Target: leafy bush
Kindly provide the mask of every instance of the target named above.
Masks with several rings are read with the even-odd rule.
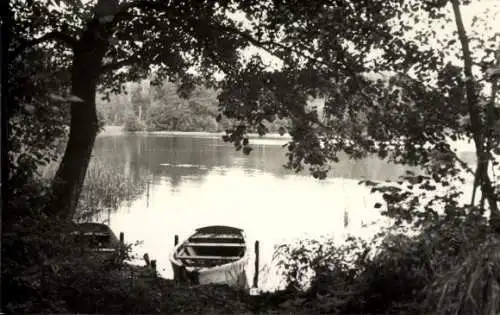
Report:
[[[83,255],[81,251],[72,247],[60,237],[64,229],[52,222],[44,222],[37,220],[27,220],[5,236],[2,248],[3,262],[2,266],[3,310],[9,313],[84,313],[137,314],[187,312],[203,314],[211,309],[225,314],[240,313],[248,308],[242,301],[242,294],[226,286],[190,287],[179,285],[170,280],[161,279],[152,269],[127,264],[132,246],[125,247],[125,261],[118,259],[105,259],[91,254]]]
[[[27,198],[9,199],[8,216],[9,220],[3,231],[2,240],[2,273],[3,311],[9,313],[108,313],[116,314],[127,313],[170,313],[183,311],[205,313],[209,310],[225,314],[240,313],[248,308],[242,301],[243,294],[225,286],[215,286],[194,288],[178,285],[171,281],[161,278],[149,268],[128,265],[128,261],[134,258],[131,254],[133,245],[127,245],[123,251],[123,256],[110,259],[84,252],[67,237],[71,225],[63,221],[49,220],[43,212],[45,204],[49,198],[48,187],[41,181],[35,181],[23,188]]]
[[[486,240],[476,246],[464,260],[454,266],[448,271],[441,274],[437,275],[436,279],[428,291],[428,304],[432,305],[432,310],[440,315],[457,314],[463,315],[468,314],[474,315],[491,314],[497,314],[500,310],[500,280],[498,275],[500,274],[500,241],[497,235],[490,235]]]
[[[301,307],[307,307],[317,311],[339,313],[345,312],[374,313],[407,313],[412,314],[426,310],[434,311],[437,306],[437,301],[432,299],[430,292],[436,292],[436,279],[448,273],[462,263],[480,242],[484,242],[488,234],[488,224],[482,215],[474,209],[462,208],[457,210],[454,216],[441,215],[415,235],[409,236],[401,233],[401,229],[391,228],[378,234],[369,242],[350,237],[345,244],[337,246],[330,240],[323,242],[316,240],[302,240],[294,244],[281,246],[274,254],[283,271],[288,284],[288,290],[293,290],[297,293],[293,299],[300,300]]]

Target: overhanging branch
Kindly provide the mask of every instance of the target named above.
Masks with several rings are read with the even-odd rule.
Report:
[[[113,19],[112,24],[114,25],[130,16],[129,10],[134,8],[141,9],[157,10],[162,12],[169,13],[172,11],[172,8],[168,5],[169,1],[155,1],[139,0],[121,4],[117,9]]]
[[[283,60],[283,57],[278,55],[272,48],[277,48],[288,52],[294,53],[304,58],[313,63],[326,67],[327,70],[332,71],[332,65],[324,61],[309,55],[304,52],[307,49],[300,50],[296,48],[287,46],[273,41],[261,41],[255,38],[250,34],[248,32],[242,31],[234,27],[228,26],[212,25],[207,23],[207,26],[227,32],[238,36],[255,46],[264,50],[274,56],[282,60]],[[340,60],[348,73],[354,81],[353,83],[356,85],[361,96],[368,104],[373,104],[372,98],[365,94],[363,90],[363,85],[359,82],[358,77],[359,76],[350,66],[347,60],[345,49],[337,41],[337,45],[339,49],[339,54]]]

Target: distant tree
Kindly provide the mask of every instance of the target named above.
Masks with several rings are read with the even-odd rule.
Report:
[[[119,92],[124,82],[147,77],[151,64],[157,67],[156,75],[160,81],[166,77],[182,83],[182,90],[189,91],[197,80],[213,81],[212,74],[217,71],[239,68],[238,51],[248,46],[248,31],[243,30],[238,22],[227,16],[239,10],[253,16],[259,15],[260,9],[253,8],[255,3],[232,1],[215,2],[207,1],[195,2],[131,1],[120,4],[113,0],[103,0],[97,2],[85,3],[78,1],[36,1],[25,7],[22,1],[13,1],[12,6],[16,22],[23,26],[18,35],[22,40],[11,48],[10,60],[24,56],[36,46],[42,44],[44,49],[59,48],[51,51],[51,57],[70,73],[71,96],[74,101],[71,105],[71,130],[65,153],[53,183],[53,200],[46,210],[56,216],[63,216],[69,219],[73,216],[91,154],[98,127],[95,96],[99,85],[107,92]],[[199,75],[193,76],[187,71],[195,67]]]
[[[151,99],[148,94],[149,94],[149,90],[147,87],[145,92],[141,85],[136,85],[132,88],[131,95],[131,105],[133,114],[137,117],[138,121],[143,121],[143,116],[147,115],[147,111],[150,105]]]

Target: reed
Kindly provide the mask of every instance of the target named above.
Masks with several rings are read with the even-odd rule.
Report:
[[[103,214],[103,213],[117,211],[125,202],[130,202],[142,193],[145,189],[149,176],[138,176],[134,177],[127,175],[124,171],[124,165],[118,164],[108,163],[100,157],[93,157],[89,165],[80,197],[77,211],[78,215],[77,220],[87,220]]]
[[[438,274],[435,281],[428,291],[428,301],[430,305],[437,305],[437,309],[436,314],[441,315],[454,314],[463,315],[467,314],[474,315],[499,314],[500,308],[500,283],[498,280],[498,275],[500,271],[500,241],[497,235],[490,235],[484,243],[476,245],[476,250],[471,251],[465,260],[457,264],[449,271],[442,274]]]
[[[124,171],[124,167],[123,163],[109,163],[103,157],[94,156],[89,164],[78,204],[75,220],[80,222],[85,221],[104,221],[98,218],[117,210],[127,202],[130,202],[144,192],[149,176],[128,176]],[[50,181],[55,175],[58,167],[58,163],[52,163],[39,170],[40,179],[44,181]]]

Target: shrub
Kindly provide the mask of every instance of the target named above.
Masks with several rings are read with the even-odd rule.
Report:
[[[456,314],[463,315],[468,314],[472,315],[493,314],[498,314],[500,310],[500,241],[497,235],[490,235],[486,240],[476,246],[464,260],[454,266],[448,271],[437,275],[436,279],[428,291],[428,304],[435,313],[441,315]]]
[[[476,247],[487,239],[488,225],[485,219],[476,209],[459,208],[453,216],[443,215],[436,218],[413,236],[404,235],[399,228],[392,228],[380,233],[369,242],[350,237],[344,245],[336,246],[332,241],[302,240],[297,243],[281,246],[275,254],[287,280],[289,290],[294,290],[298,293],[294,299],[306,299],[299,305],[323,312],[332,312],[413,314],[423,311],[435,311],[439,302],[436,298],[436,292],[444,292],[446,283],[451,279],[450,272],[455,271],[454,278],[458,277],[458,270],[464,261],[471,261],[470,253],[474,251],[477,258]],[[485,280],[488,273],[482,273]]]
[[[212,286],[195,288],[180,286],[171,281],[161,278],[149,268],[138,266],[131,266],[128,262],[132,257],[132,245],[126,245],[122,259],[108,259],[87,253],[73,243],[67,236],[72,226],[65,222],[50,219],[41,211],[47,199],[46,187],[39,181],[28,187],[24,187],[24,192],[29,193],[29,197],[10,200],[9,212],[13,214],[3,232],[2,243],[2,268],[1,273],[3,298],[2,311],[9,313],[153,313],[195,312],[202,314],[210,310],[226,314],[234,313],[239,314],[247,308],[245,303],[241,302],[242,294],[225,286]]]

